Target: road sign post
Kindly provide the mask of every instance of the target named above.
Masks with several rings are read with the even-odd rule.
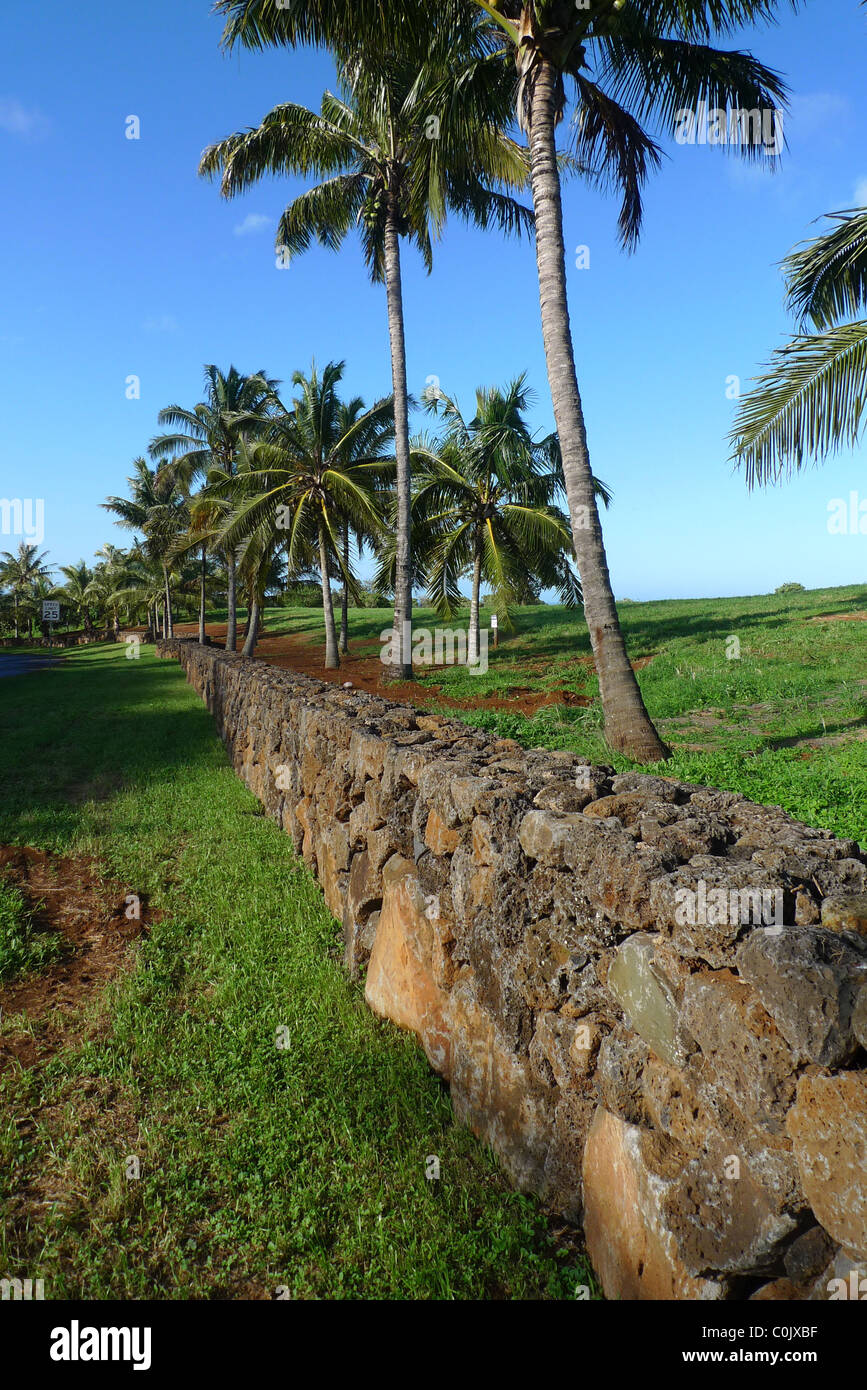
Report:
[[[53,642],[53,625],[60,621],[60,602],[55,600],[42,600],[42,622],[49,625],[49,640]]]
[[[495,650],[498,646],[498,618],[496,614],[492,614],[490,622],[491,630],[493,634],[493,642]]]

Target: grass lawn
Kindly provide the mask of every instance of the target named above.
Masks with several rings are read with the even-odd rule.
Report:
[[[268,1298],[280,1287],[296,1298],[569,1298],[591,1278],[568,1232],[555,1236],[538,1202],[510,1191],[490,1153],[454,1122],[447,1090],[431,1072],[414,1039],[375,1019],[364,1004],[362,987],[342,973],[339,930],[287,839],[233,774],[209,717],[175,663],[126,659],[123,646],[73,649],[59,668],[0,681],[0,844],[33,846],[67,858],[96,856],[108,892],[140,896],[149,926],[112,982],[92,991],[84,1012],[32,1066],[10,1061],[0,1069],[0,1200],[4,1208],[0,1274],[44,1279],[46,1298]],[[7,952],[9,973],[47,968],[28,932],[26,907],[7,882],[0,897],[0,961]],[[0,1046],[29,1033],[37,1049],[58,1022],[2,1011]],[[425,1181],[427,1156],[440,1159],[441,1181]]]
[[[867,624],[867,585],[783,595],[621,604],[618,610],[649,712],[674,753],[658,771],[690,781],[739,791],[758,801],[782,806],[792,816],[867,843]],[[486,675],[460,667],[418,670],[416,702],[533,746],[573,749],[625,771],[630,761],[609,751],[602,738],[602,717],[586,626],[580,613],[556,607],[518,608],[512,633],[501,630],[499,650],[490,647]],[[353,655],[377,657],[380,633],[392,621],[389,610],[350,610],[350,636]],[[291,632],[322,643],[322,610],[274,608],[267,611],[268,637]],[[533,692],[559,692],[586,703],[549,703],[529,717],[508,707]],[[437,627],[432,609],[417,609],[415,626]],[[468,704],[462,712],[439,697]],[[483,707],[496,696],[502,708]],[[445,626],[467,625],[465,616]]]

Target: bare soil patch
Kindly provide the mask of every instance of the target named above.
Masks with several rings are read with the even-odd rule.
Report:
[[[271,665],[341,685],[350,682],[357,689],[382,696],[399,703],[434,704],[457,710],[504,710],[530,717],[543,707],[555,706],[586,707],[593,704],[592,697],[560,688],[541,691],[518,685],[509,688],[505,693],[458,697],[445,694],[437,684],[391,683],[385,677],[385,669],[378,656],[342,655],[339,670],[325,670],[324,665],[324,642],[301,634],[270,636],[265,632],[258,641],[255,656]],[[516,667],[516,675],[532,676],[539,672],[550,673],[550,662],[531,660]],[[226,624],[208,624],[206,634],[217,641],[225,640]],[[195,636],[198,632],[198,624],[175,625],[177,636]],[[593,669],[592,657],[579,657],[561,664]],[[634,663],[634,669],[642,669],[653,657],[645,657]],[[450,668],[425,665],[422,669],[426,674]]]
[[[859,612],[837,614],[819,615],[809,619],[810,622],[823,624],[835,622],[850,622],[867,621],[867,611],[857,611]]]
[[[128,964],[132,946],[153,919],[145,899],[140,898],[140,919],[128,918],[127,888],[107,884],[100,878],[95,861],[89,857],[65,858],[32,847],[0,846],[0,872],[21,891],[38,929],[58,934],[62,941],[63,956],[42,971],[0,986],[0,1017],[24,1016],[27,1029],[4,1029],[0,1035],[0,1072],[14,1060],[29,1067],[48,1058],[70,1039],[85,1004]]]

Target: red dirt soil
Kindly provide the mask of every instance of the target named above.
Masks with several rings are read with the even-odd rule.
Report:
[[[25,1067],[44,1060],[70,1039],[70,1025],[84,1003],[123,969],[130,957],[130,944],[142,935],[155,915],[147,910],[146,900],[140,897],[140,921],[126,918],[128,889],[103,882],[94,861],[88,857],[66,858],[28,847],[0,846],[0,874],[20,890],[40,930],[57,933],[63,939],[64,955],[41,971],[0,986],[0,1016],[25,1015],[33,1030],[0,1034],[0,1072],[15,1059]]]
[[[457,710],[484,709],[509,711],[530,717],[543,707],[558,705],[586,707],[592,704],[592,698],[566,690],[539,691],[520,686],[511,687],[506,694],[457,698],[441,693],[441,688],[432,684],[400,683],[393,684],[383,680],[384,668],[378,656],[357,657],[351,654],[342,656],[339,670],[325,670],[324,665],[324,643],[299,634],[288,634],[270,637],[266,631],[258,641],[255,656],[271,665],[341,685],[350,681],[355,688],[399,702],[428,705],[435,704]],[[206,633],[216,641],[225,640],[226,624],[207,624]],[[177,636],[197,636],[198,624],[175,624]],[[540,664],[544,671],[550,671],[550,663],[529,662],[524,670]],[[578,664],[592,667],[592,658],[578,658]],[[426,673],[444,668],[425,666]],[[636,667],[646,663],[650,658],[644,658]]]

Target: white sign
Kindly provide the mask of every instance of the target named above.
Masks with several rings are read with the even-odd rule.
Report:
[[[498,618],[496,614],[492,614],[490,622],[491,629],[497,629],[498,625]]]
[[[60,622],[60,601],[43,600],[42,605],[42,622]]]

